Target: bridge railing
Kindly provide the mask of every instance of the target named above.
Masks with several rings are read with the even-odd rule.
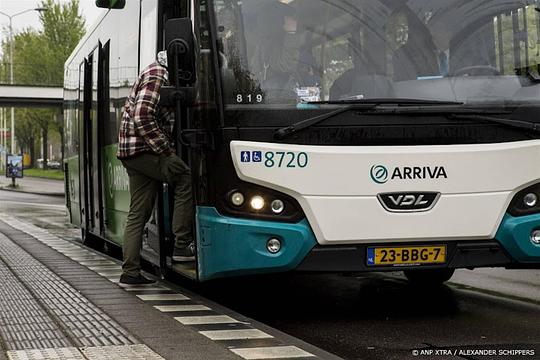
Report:
[[[13,68],[14,78],[13,85],[40,86],[62,86],[63,82],[63,69],[56,69],[44,64],[13,63]],[[0,62],[0,85],[10,85],[10,62]]]

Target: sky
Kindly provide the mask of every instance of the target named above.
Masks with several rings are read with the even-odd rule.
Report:
[[[0,11],[9,15],[12,15],[19,12],[39,7],[41,0],[0,0]],[[26,28],[31,27],[40,30],[41,28],[37,11],[33,11],[14,17],[13,20],[13,27],[15,33]],[[79,0],[80,11],[86,21],[86,27],[89,28],[97,19],[100,13],[105,10],[95,7],[95,0]],[[8,36],[7,30],[9,23],[7,16],[0,15],[0,26],[2,29],[0,36]],[[55,0],[56,2],[67,3],[72,0]]]

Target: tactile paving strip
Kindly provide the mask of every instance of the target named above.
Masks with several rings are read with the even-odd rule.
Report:
[[[8,359],[13,360],[86,360],[82,354],[77,348],[73,347],[67,347],[63,348],[58,348],[40,349],[28,350],[8,351],[7,353]]]
[[[127,360],[166,360],[154,352],[145,345],[138,344],[136,345],[104,346],[94,347],[85,347],[79,348],[71,347],[51,349],[30,350],[8,351],[8,359],[13,360]]]
[[[0,286],[0,334],[4,341],[5,345],[8,350],[17,349],[33,349],[71,346],[71,344],[67,338],[39,303],[34,298],[30,292],[26,289],[6,266],[1,260],[0,262],[0,277],[2,280],[2,286]]]
[[[137,345],[111,346],[81,348],[81,351],[88,360],[122,360],[126,359],[135,360],[165,360],[164,358],[158,355],[145,345]]]
[[[68,334],[74,345],[81,346],[128,345],[138,343],[129,333],[96,306],[90,302],[75,289],[4,235],[0,234],[0,257],[7,266],[39,302],[48,309],[49,314],[56,318],[64,327],[64,332]],[[16,331],[11,333],[18,337],[21,331]]]

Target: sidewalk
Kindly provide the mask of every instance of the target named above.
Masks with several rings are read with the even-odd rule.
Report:
[[[147,285],[131,285],[119,284],[119,277],[122,271],[118,261],[75,242],[58,237],[46,230],[0,213],[0,273],[6,286],[0,287],[0,313],[6,316],[0,316],[0,360],[7,355],[10,360],[38,359],[59,360],[259,360],[267,359],[284,360],[331,360],[340,358],[223,307],[179,286],[163,281]]]
[[[16,189],[11,188],[12,179],[4,176],[0,176],[0,190],[5,190],[22,192],[41,195],[58,196],[65,196],[64,187],[64,180],[58,180],[46,179],[40,178],[26,177],[22,179],[16,179],[16,184],[19,185]]]
[[[174,303],[170,300],[146,303],[140,299],[145,296],[172,297],[171,290],[158,285],[131,287],[124,289],[104,276],[113,277],[117,283],[121,269],[119,264],[111,259],[75,243],[57,237],[46,231],[0,214],[0,272],[4,286],[0,287],[0,341],[2,345],[0,358],[5,354],[9,359],[90,360],[206,360],[215,359],[232,360],[240,359],[227,349],[198,334],[153,306]]]

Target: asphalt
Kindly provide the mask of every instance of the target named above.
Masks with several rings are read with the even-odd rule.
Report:
[[[401,359],[416,358],[412,351],[420,349],[449,349],[453,350],[470,349],[524,349],[535,350],[536,355],[540,354],[540,297],[538,277],[539,270],[520,271],[495,269],[482,269],[474,271],[460,270],[453,281],[447,285],[428,289],[411,286],[400,273],[350,274],[346,275],[326,274],[298,274],[238,280],[232,283],[215,284],[202,290],[203,294],[210,299],[219,299],[222,304],[346,359]],[[443,358],[488,359],[501,357],[479,356],[451,357],[437,356],[437,360]],[[517,297],[515,291],[518,282],[520,283]],[[506,358],[513,359],[522,357],[511,356]],[[222,292],[224,286],[228,292]]]
[[[12,188],[12,179],[0,176],[0,189],[7,191],[13,191],[26,193],[40,195],[44,195],[61,197],[65,197],[64,185],[64,181],[60,180],[46,179],[30,177],[25,177],[21,179],[16,179],[17,188]]]

